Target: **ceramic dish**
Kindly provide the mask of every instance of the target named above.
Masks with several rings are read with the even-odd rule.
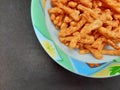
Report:
[[[101,60],[97,60],[89,54],[85,55],[81,55],[75,50],[71,50],[61,43],[58,38],[58,31],[57,31],[49,18],[49,15],[47,11],[50,6],[50,0],[32,0],[31,9],[31,13],[34,30],[38,39],[40,42],[42,46],[52,59],[57,63],[66,69],[76,74],[88,77],[97,78],[102,78],[116,76],[120,74],[120,58],[115,56],[103,56],[105,57]]]

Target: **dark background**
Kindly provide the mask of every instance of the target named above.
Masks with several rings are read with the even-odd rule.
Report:
[[[34,33],[31,21],[30,10],[31,0],[0,0],[0,90],[120,90],[120,76],[112,78],[106,79],[95,79],[87,78],[73,74],[56,64],[47,54],[43,49],[39,43]]]

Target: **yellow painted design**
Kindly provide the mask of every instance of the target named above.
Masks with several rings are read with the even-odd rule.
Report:
[[[42,0],[42,5],[45,10],[46,5],[46,1],[48,0]]]
[[[98,77],[106,77],[110,76],[110,67],[116,66],[120,66],[120,63],[115,63],[111,64],[106,68],[102,70],[101,71],[94,74],[93,76]]]
[[[93,75],[96,77],[104,77],[111,76],[109,74],[109,70],[111,69],[108,68],[106,68],[102,70],[101,71],[96,73],[96,74]]]
[[[54,48],[50,42],[48,41],[43,41],[42,43],[45,49],[51,57],[56,58],[57,56]]]

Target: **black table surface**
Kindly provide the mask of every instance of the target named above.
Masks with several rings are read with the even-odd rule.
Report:
[[[37,39],[32,27],[31,18],[30,12],[31,0],[0,0],[0,90],[120,90],[120,76],[114,77],[115,78],[99,79],[93,79],[80,76],[74,74],[64,69],[54,62],[47,54],[43,49]]]

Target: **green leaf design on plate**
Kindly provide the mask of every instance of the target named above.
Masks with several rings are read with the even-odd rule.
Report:
[[[43,6],[40,6],[40,4],[39,0],[32,0],[32,16],[33,24],[37,29],[38,27],[38,29],[44,36],[50,40],[51,40],[51,37],[47,28],[45,18],[44,13],[41,7]]]
[[[120,57],[118,57],[118,58],[113,61],[116,62],[118,62],[116,63],[120,62]]]
[[[58,53],[62,59],[63,60],[58,60],[57,62],[62,66],[65,68],[67,68],[69,70],[74,72],[74,69],[72,64],[68,56],[55,44],[56,46],[56,50],[57,48]]]
[[[120,66],[112,66],[114,67],[110,67],[110,74],[111,76],[115,75],[119,73],[120,75]]]

